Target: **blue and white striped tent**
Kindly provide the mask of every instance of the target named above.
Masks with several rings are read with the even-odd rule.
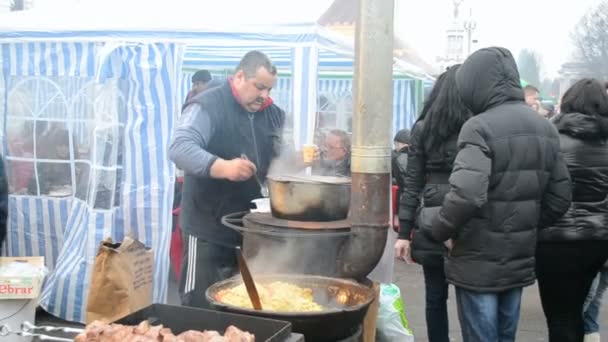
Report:
[[[3,137],[2,144],[10,180],[13,162],[30,163],[39,172],[44,161],[36,157],[36,143],[33,155],[25,156],[14,151],[8,140],[37,138],[19,135],[18,131],[11,130],[11,122],[19,121],[46,122],[48,113],[52,113],[52,123],[63,125],[69,132],[76,133],[81,122],[88,122],[91,135],[88,156],[76,156],[76,141],[70,141],[71,155],[67,161],[73,176],[78,165],[87,164],[89,171],[83,186],[77,176],[70,179],[71,192],[67,195],[11,193],[9,203],[9,231],[6,251],[8,255],[43,255],[51,271],[44,286],[40,303],[50,312],[65,319],[83,322],[92,265],[99,243],[108,236],[119,241],[127,234],[131,234],[155,250],[155,276],[154,299],[158,302],[164,301],[167,289],[168,255],[174,175],[174,168],[166,154],[178,102],[175,91],[177,86],[182,50],[175,43],[131,43],[103,51],[108,46],[101,42],[52,42],[35,40],[16,42],[3,40],[0,44],[0,52],[3,62],[0,80]],[[108,206],[99,206],[97,200],[108,179],[118,190]],[[104,145],[111,139],[121,140],[122,158],[111,158],[107,164],[98,155],[112,155]],[[53,84],[55,92],[33,92],[25,103],[27,110],[19,110],[19,94],[46,84]],[[124,137],[97,134],[113,123],[115,128],[124,127]],[[54,97],[60,97],[64,105],[49,109]],[[84,107],[79,99],[84,92],[90,105]],[[81,197],[75,194],[83,187],[87,189]],[[124,105],[119,103],[117,94],[124,98]],[[28,80],[27,88],[19,87]]]
[[[323,80],[318,81],[319,57],[325,52],[352,58],[352,48],[315,24],[231,25],[225,22],[235,14],[228,10],[222,15],[187,9],[201,5],[195,0],[178,0],[171,3],[137,0],[127,2],[107,0],[97,4],[96,8],[55,8],[57,12],[33,11],[0,16],[0,134],[2,150],[11,183],[8,236],[5,251],[9,256],[44,255],[50,271],[43,289],[41,304],[50,313],[67,320],[84,321],[91,272],[97,247],[107,236],[119,241],[129,233],[155,250],[153,302],[166,301],[174,178],[175,171],[167,152],[171,133],[183,99],[184,67],[191,52],[237,46],[241,51],[277,47],[290,58],[289,72],[293,77],[280,81],[292,91],[280,100],[294,115],[294,139],[296,145],[312,139],[317,90],[324,88]],[[40,151],[50,148],[38,141],[58,127],[68,132],[69,157],[54,157]],[[42,177],[49,168],[60,168],[65,178],[60,187],[45,191]],[[216,56],[216,62],[227,68],[234,68],[235,62],[225,56]],[[242,11],[249,17],[267,21],[265,13],[256,15],[251,12],[260,6],[251,3],[252,9]],[[405,84],[396,86],[398,96],[412,96]],[[145,7],[146,16],[132,16]],[[220,3],[230,10],[230,0]],[[298,12],[289,1],[291,11]]]

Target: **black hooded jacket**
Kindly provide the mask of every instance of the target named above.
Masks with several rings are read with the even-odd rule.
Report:
[[[471,55],[459,69],[456,76],[456,83],[464,103],[475,115],[462,126],[458,141],[458,150],[450,180],[451,190],[445,197],[442,208],[433,221],[431,233],[438,242],[453,238],[454,246],[445,261],[446,277],[450,283],[471,290],[485,292],[496,292],[529,285],[535,281],[535,253],[538,227],[550,225],[567,211],[571,197],[569,175],[560,153],[559,136],[555,127],[525,104],[516,64],[510,52],[502,48],[485,48]]]
[[[8,186],[5,169],[5,165],[3,160],[0,156],[0,256],[2,253],[2,249],[4,241],[6,237],[7,231],[8,205]]]
[[[539,236],[540,241],[602,240],[608,240],[608,118],[578,113],[564,113],[554,118],[553,122],[560,133],[561,150],[572,179],[572,202],[566,214],[553,225],[541,230]]]
[[[430,238],[425,230],[429,229],[431,219],[441,207],[444,197],[450,190],[448,179],[452,169],[457,150],[457,135],[452,136],[437,147],[429,148],[425,147],[423,136],[425,121],[420,119],[412,128],[410,148],[408,156],[407,172],[403,173],[401,177],[404,189],[400,202],[399,213],[401,228],[399,235],[400,239],[410,239],[410,234],[414,232],[411,245],[411,254],[414,261],[425,266],[436,266],[443,264],[444,246]]]
[[[398,206],[402,194],[404,190],[404,186],[403,179],[406,173],[408,162],[408,155],[409,147],[405,147],[397,151],[392,150],[391,160],[392,176],[393,180],[393,184],[398,186],[397,199],[396,197],[397,203]]]

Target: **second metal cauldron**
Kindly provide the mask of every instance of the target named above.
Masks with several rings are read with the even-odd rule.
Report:
[[[334,221],[347,219],[350,202],[351,180],[347,177],[305,176],[296,176],[283,175],[279,176],[269,176],[268,181],[272,214],[274,217],[286,220],[305,221]]]

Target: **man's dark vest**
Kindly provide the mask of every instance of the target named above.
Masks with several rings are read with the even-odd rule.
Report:
[[[208,112],[214,132],[205,150],[218,157],[227,160],[240,158],[243,153],[256,165],[258,178],[265,179],[272,159],[278,154],[284,120],[284,112],[274,104],[256,113],[248,113],[234,98],[230,85],[227,81],[225,84],[197,95],[191,102],[199,104],[202,111]],[[206,241],[229,246],[240,244],[240,235],[232,230],[221,225],[220,218],[227,214],[251,209],[251,200],[261,197],[259,186],[253,177],[247,181],[241,182],[204,178],[185,174],[182,199],[181,224],[183,230]]]

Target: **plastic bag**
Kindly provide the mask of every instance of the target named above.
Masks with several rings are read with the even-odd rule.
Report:
[[[380,297],[377,324],[377,341],[382,342],[414,342],[414,336],[410,328],[403,308],[403,304],[400,293],[400,289],[395,284],[382,284],[380,290]]]

